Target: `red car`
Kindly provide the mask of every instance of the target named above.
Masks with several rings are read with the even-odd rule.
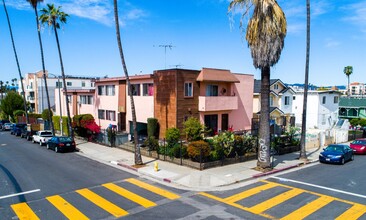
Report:
[[[355,154],[366,154],[366,139],[364,138],[362,139],[357,139],[350,143],[350,148],[353,149]]]

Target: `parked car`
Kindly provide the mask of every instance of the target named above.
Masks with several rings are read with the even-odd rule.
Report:
[[[3,124],[10,123],[10,121],[5,119],[1,120],[0,121],[0,129],[3,130],[4,130],[3,126],[5,125]]]
[[[76,145],[74,141],[71,137],[61,136],[53,136],[52,138],[48,140],[47,145],[47,149],[51,149],[55,151],[56,153],[60,152],[71,151],[75,151],[76,149]]]
[[[350,148],[353,149],[355,154],[366,154],[366,139],[364,138],[362,139],[357,139],[350,143]]]
[[[48,140],[52,138],[53,137],[53,133],[50,131],[37,131],[35,135],[33,135],[32,139],[33,143],[38,143],[42,146],[43,144],[47,144]]]
[[[323,150],[319,155],[319,161],[322,163],[339,163],[343,165],[347,161],[351,160],[350,161],[354,160],[354,151],[347,145],[336,144],[332,144],[327,147],[323,149]]]
[[[22,123],[18,123],[13,125],[11,130],[11,134],[18,136],[20,136],[22,132],[23,129],[26,128],[27,125]]]
[[[4,123],[6,124],[2,125],[2,130],[4,131],[8,131],[12,129],[13,124],[11,123]]]
[[[33,136],[34,135],[35,135],[37,131],[31,130],[29,130],[26,128],[24,129],[23,130],[20,136],[22,137],[20,138],[24,138],[28,140],[28,141],[32,140]]]

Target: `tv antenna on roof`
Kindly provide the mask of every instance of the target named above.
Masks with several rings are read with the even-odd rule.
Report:
[[[164,57],[165,61],[165,70],[166,68],[166,51],[168,47],[170,50],[174,47],[176,46],[174,46],[170,43],[171,44],[160,45],[157,47],[164,47],[164,51],[165,59]],[[155,45],[154,46],[155,48]]]

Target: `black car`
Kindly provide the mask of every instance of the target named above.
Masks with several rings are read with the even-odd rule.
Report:
[[[50,149],[55,150],[56,153],[61,152],[70,151],[74,151],[76,150],[76,146],[75,142],[71,137],[61,136],[53,136],[52,138],[48,140],[47,145],[47,149]]]
[[[2,129],[4,124],[6,123],[10,123],[10,121],[5,119],[1,120],[0,121],[0,129]]]
[[[32,130],[28,130],[26,126],[23,130],[22,128],[21,136],[20,134],[21,138],[24,138],[28,140],[28,141],[32,140],[33,135],[35,135],[37,131]]]
[[[27,124],[17,123],[18,124],[14,124],[12,128],[11,133],[13,135],[20,136],[23,130],[23,129],[27,127]]]

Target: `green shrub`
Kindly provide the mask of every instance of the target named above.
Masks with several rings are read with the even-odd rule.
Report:
[[[178,128],[168,128],[166,132],[165,138],[166,138],[167,143],[168,147],[172,147],[173,146],[177,143],[179,142],[180,136],[180,132]]]
[[[186,139],[189,141],[195,141],[202,140],[202,135],[204,131],[204,127],[197,118],[191,117],[188,120],[183,123],[184,131],[186,135]]]
[[[156,140],[154,136],[150,136],[144,141],[144,145],[148,147],[150,151],[158,150],[159,147],[159,143],[157,139]]]
[[[198,140],[200,141],[194,141],[189,144],[187,149],[188,157],[192,159],[194,161],[200,161],[200,157],[203,161],[208,157],[209,157],[211,149],[208,143],[202,140]],[[202,159],[201,157],[202,155]]]
[[[361,121],[357,118],[352,119],[350,120],[350,124],[353,126],[355,126],[359,125],[359,121]]]
[[[49,110],[48,109],[44,109],[41,115],[41,116],[43,120],[48,121],[49,119]],[[54,112],[50,111],[51,117],[51,121],[52,119],[53,113]]]
[[[147,121],[147,129],[148,137],[153,136],[156,138],[158,138],[159,134],[158,124],[158,120],[155,118],[148,118]]]
[[[178,143],[174,145],[170,152],[172,156],[174,156],[176,158],[181,158],[179,157],[186,158],[187,158],[188,154],[187,156],[187,147],[184,145],[182,145]]]
[[[229,131],[225,131],[213,137],[213,140],[214,146],[221,146],[221,147],[223,150],[225,157],[234,157],[236,152],[236,148],[235,137],[234,133],[233,133]]]
[[[25,111],[23,110],[15,110],[13,113],[16,123],[18,123],[18,116],[25,116]]]

